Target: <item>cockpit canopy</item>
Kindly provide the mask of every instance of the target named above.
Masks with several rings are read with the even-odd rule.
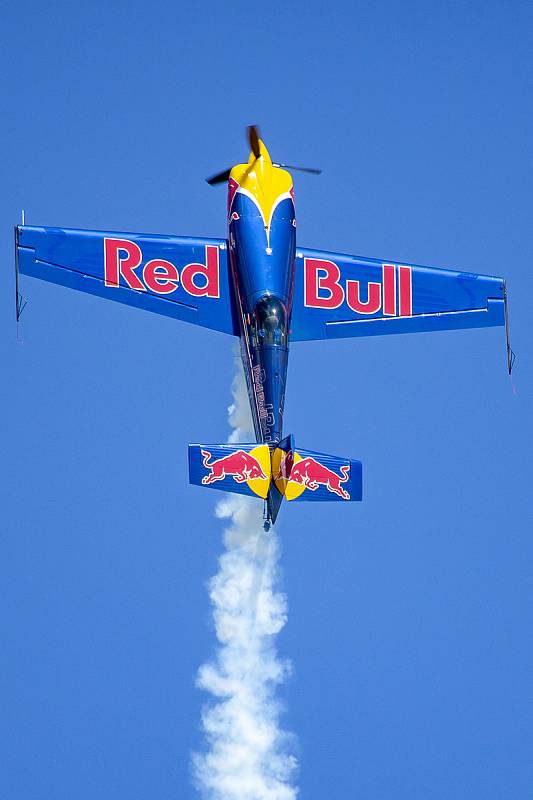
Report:
[[[277,297],[271,296],[264,296],[258,300],[254,308],[252,320],[252,337],[254,346],[269,345],[276,345],[287,346],[287,312],[284,304]]]

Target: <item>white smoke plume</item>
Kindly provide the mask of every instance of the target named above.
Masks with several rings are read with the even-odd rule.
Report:
[[[242,495],[229,495],[215,507],[217,517],[230,521],[224,535],[225,550],[219,560],[219,571],[208,583],[216,634],[219,644],[214,660],[203,665],[198,672],[197,685],[214,698],[202,711],[202,725],[206,742],[206,751],[192,757],[195,782],[202,795],[210,800],[295,800],[299,790],[292,783],[297,763],[291,752],[292,737],[280,728],[281,707],[275,696],[277,686],[285,680],[290,671],[290,664],[278,659],[274,640],[287,621],[286,597],[277,590],[279,543],[273,528],[268,534],[263,531],[261,503]],[[229,421],[233,429],[229,442],[253,441],[252,427],[244,378],[241,366],[232,388],[234,403],[229,409]]]

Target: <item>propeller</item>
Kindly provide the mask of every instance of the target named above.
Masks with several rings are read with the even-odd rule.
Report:
[[[259,158],[261,154],[260,152],[259,139],[259,130],[256,125],[248,126],[247,131],[250,148],[256,158]]]
[[[228,181],[231,172],[231,168],[229,168],[208,178],[206,178],[206,182],[211,186]]]
[[[283,168],[304,172],[312,174],[318,175],[322,173],[322,169],[315,168],[303,167],[281,163],[277,163],[273,162],[273,166]]]
[[[258,125],[252,125],[247,127],[247,136],[250,148],[256,160],[261,157],[261,153],[259,141],[260,137]],[[229,168],[206,179],[207,183],[212,186],[228,181],[232,168]],[[302,167],[280,163],[276,163],[272,162],[274,167],[284,168],[317,175],[321,174],[322,170],[316,168]]]

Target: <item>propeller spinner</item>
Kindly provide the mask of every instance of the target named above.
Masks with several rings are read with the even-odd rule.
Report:
[[[261,153],[259,141],[260,138],[258,126],[252,125],[247,127],[247,136],[250,149],[256,159],[261,158]],[[207,183],[212,186],[229,181],[231,167],[206,179]],[[317,175],[321,174],[322,170],[316,168],[302,167],[280,163],[273,162],[273,166]]]

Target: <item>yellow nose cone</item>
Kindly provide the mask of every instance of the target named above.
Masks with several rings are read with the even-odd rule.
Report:
[[[260,211],[265,222],[265,227],[269,228],[273,210],[282,196],[289,196],[293,185],[292,178],[289,172],[273,165],[267,147],[260,138],[258,141],[260,154],[257,158],[252,151],[246,164],[240,164],[233,167],[230,174],[230,178],[237,182],[240,188],[254,200]]]
[[[260,138],[258,141],[260,154],[257,159],[252,150],[250,153],[248,164],[253,164],[257,160],[258,165],[268,165],[268,167],[272,168],[272,161],[270,155],[266,146]]]

